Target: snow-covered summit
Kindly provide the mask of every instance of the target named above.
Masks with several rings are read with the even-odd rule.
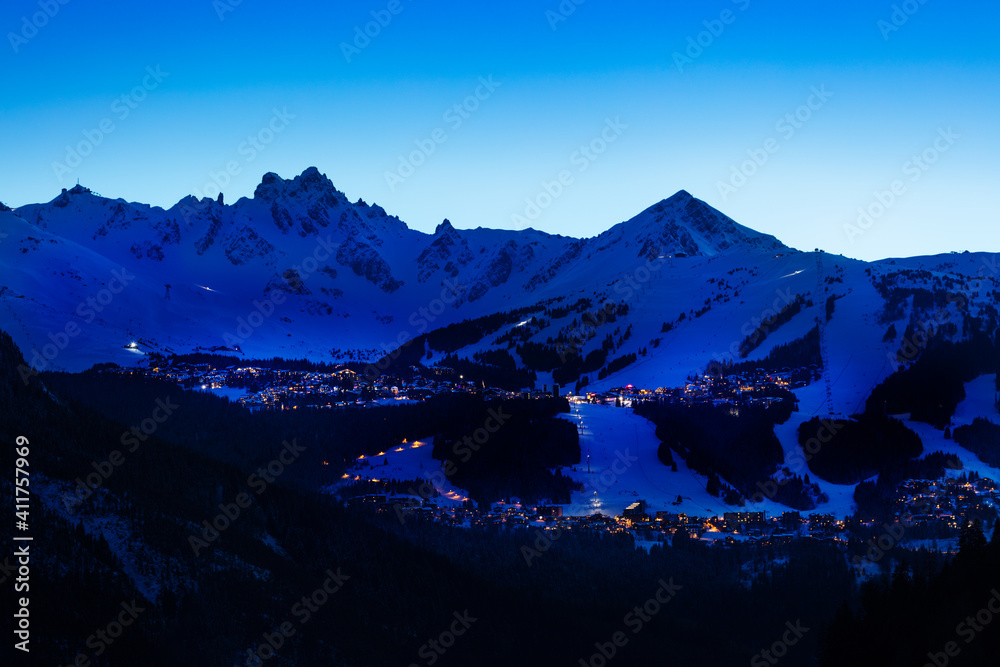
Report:
[[[653,205],[633,218],[614,227],[596,238],[612,242],[620,238],[630,239],[639,245],[639,254],[650,259],[661,253],[676,256],[712,256],[731,249],[767,252],[789,252],[789,248],[772,236],[760,233],[738,224],[730,218],[684,190],[680,190],[672,196]]]
[[[282,198],[306,201],[320,199],[328,201],[334,204],[340,203],[347,204],[347,197],[335,188],[332,182],[325,174],[320,173],[316,167],[309,167],[299,175],[289,180],[284,179],[274,172],[267,172],[262,178],[254,193],[254,199],[260,199],[272,201]]]

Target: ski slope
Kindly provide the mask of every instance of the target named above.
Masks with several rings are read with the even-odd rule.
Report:
[[[562,471],[586,487],[586,491],[573,493],[571,505],[564,506],[564,515],[591,515],[599,512],[608,515],[620,515],[627,506],[639,500],[647,501],[647,513],[666,511],[704,517],[742,509],[727,505],[706,491],[707,477],[690,470],[679,456],[674,457],[678,467],[675,473],[657,459],[659,441],[655,434],[655,425],[627,408],[582,403],[571,405],[571,413],[561,417],[577,424],[580,435],[582,463]],[[745,509],[779,514],[789,508],[766,500]],[[681,496],[681,503],[675,504],[677,496]],[[590,472],[587,464],[589,454]]]
[[[326,489],[332,492],[347,483],[358,481],[418,480],[431,485],[440,496],[432,499],[440,506],[459,506],[469,498],[468,491],[452,484],[438,460],[433,458],[433,438],[401,443],[396,447],[369,457],[361,456],[348,468],[341,483]],[[413,493],[401,493],[397,495],[421,498],[421,484],[414,484]]]
[[[964,473],[975,472],[983,477],[1000,481],[1000,469],[990,466],[983,462],[973,453],[961,446],[952,439],[944,439],[944,432],[928,424],[911,420],[908,414],[896,415],[922,439],[925,453],[940,451],[956,456],[962,461],[963,469],[946,471],[950,476],[957,477]],[[987,374],[965,384],[966,397],[957,407],[952,420],[952,430],[959,426],[970,424],[975,419],[980,417],[999,424],[1000,418],[994,406],[996,374]]]
[[[757,503],[748,502],[744,508],[727,505],[706,491],[707,477],[690,470],[680,456],[674,457],[678,467],[676,474],[658,460],[657,451],[660,443],[655,434],[655,425],[626,408],[585,403],[571,404],[571,413],[562,417],[578,426],[583,462],[563,471],[586,486],[586,491],[574,493],[571,505],[564,507],[564,515],[610,514],[619,516],[627,505],[645,499],[650,515],[659,510],[698,516],[716,516],[728,511],[764,511],[771,515],[779,515],[790,508],[767,499]],[[825,390],[821,381],[795,391],[799,399],[799,409],[783,424],[776,425],[775,432],[782,446],[786,463],[802,461],[802,450],[798,443],[798,427],[816,415],[824,416]],[[916,432],[923,442],[925,453],[940,451],[958,456],[963,462],[963,471],[948,471],[953,477],[972,470],[984,477],[1000,480],[1000,469],[989,466],[954,441],[945,439],[943,432],[927,424],[910,420],[908,415],[900,415],[907,426]],[[967,397],[956,409],[953,426],[968,424],[978,416],[1000,422],[993,404],[995,375],[985,375],[965,385]],[[831,514],[840,518],[852,514],[856,508],[853,498],[855,485],[833,484],[810,474],[810,481],[816,483],[830,500],[800,514]],[[806,475],[810,471],[791,464],[791,472]],[[682,497],[681,504],[674,504],[678,495]],[[590,472],[586,465],[589,454]]]

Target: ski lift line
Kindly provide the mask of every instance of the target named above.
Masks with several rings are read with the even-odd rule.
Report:
[[[873,390],[884,376],[882,374],[888,362],[887,358],[883,363],[882,367],[876,376],[875,380],[866,392],[862,396],[855,408],[854,413],[857,413],[861,405],[861,403],[867,400]]]
[[[834,379],[831,386],[837,384],[843,376],[855,354],[852,352],[840,373],[835,380]],[[876,379],[869,389],[869,393],[877,385],[880,380]],[[882,369],[883,371],[887,362],[887,361],[885,361],[876,378],[881,378]],[[821,403],[811,414],[813,417],[823,405]],[[829,406],[829,414],[833,415],[832,403]],[[860,401],[855,409],[855,413],[860,405]],[[860,400],[863,401],[867,399],[863,398]],[[867,393],[863,396],[868,397]]]
[[[851,361],[853,359],[854,353],[852,352],[840,373],[837,377],[837,379],[833,381],[833,385],[840,381]],[[811,416],[815,416],[815,415],[819,410],[823,406],[821,401],[821,403],[811,414]],[[833,414],[832,405],[828,405],[829,409],[828,414]]]

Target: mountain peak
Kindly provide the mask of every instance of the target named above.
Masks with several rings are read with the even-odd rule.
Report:
[[[450,234],[455,232],[456,230],[447,218],[437,225],[435,229],[434,235],[437,236],[444,234]]]
[[[672,202],[673,203],[681,203],[689,201],[695,199],[689,192],[684,189],[681,189],[666,199],[662,200],[661,204],[662,203]]]
[[[639,254],[651,256],[664,253],[680,255],[712,256],[733,248],[771,252],[788,250],[786,246],[772,236],[744,227],[716,209],[682,189],[647,209],[622,225],[618,233],[638,241],[641,249]]]
[[[346,200],[326,175],[321,173],[314,165],[306,169],[299,175],[289,180],[284,179],[274,172],[265,173],[260,183],[255,190],[254,197],[272,201],[281,197],[298,198],[302,195],[312,195],[316,196],[331,195],[338,199]]]

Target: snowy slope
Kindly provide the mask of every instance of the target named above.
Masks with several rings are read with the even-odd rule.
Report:
[[[50,201],[0,213],[0,233],[9,235],[0,246],[3,285],[17,293],[3,292],[2,325],[24,350],[42,349],[55,321],[72,319],[76,304],[89,295],[79,287],[100,283],[112,266],[135,275],[136,280],[90,328],[90,336],[51,362],[54,367],[79,369],[102,357],[121,362],[128,358],[114,352],[134,337],[145,341],[139,349],[177,352],[237,346],[249,356],[375,358],[400,340],[449,323],[563,296],[579,287],[613,284],[623,273],[662,255],[712,256],[723,252],[788,250],[774,239],[746,229],[683,191],[593,239],[574,239],[536,231],[458,230],[446,220],[430,235],[412,230],[376,205],[351,201],[313,167],[290,180],[266,173],[253,196],[230,205],[187,197],[168,210],[97,196],[79,185]],[[286,300],[273,309],[264,300],[275,295]]]
[[[441,462],[433,458],[433,438],[411,442],[403,442],[398,446],[370,457],[359,457],[347,471],[341,483],[329,487],[326,492],[335,492],[345,484],[355,481],[415,480],[411,493],[401,492],[397,495],[421,499],[431,494],[421,495],[424,483],[432,486],[439,495],[433,499],[435,504],[442,506],[459,506],[469,499],[468,491],[452,484],[442,468]]]
[[[584,485],[586,491],[573,493],[572,504],[564,508],[565,515],[588,515],[600,512],[606,515],[620,515],[625,507],[639,500],[645,500],[651,513],[660,510],[675,513],[683,512],[693,516],[714,516],[733,509],[706,491],[707,478],[691,471],[678,456],[678,472],[673,472],[656,458],[659,441],[655,434],[655,426],[647,420],[634,414],[630,409],[591,404],[573,404],[571,414],[563,418],[579,425],[582,463],[562,471]],[[682,503],[674,505],[678,495],[682,496]]]
[[[46,203],[0,211],[0,323],[36,368],[80,370],[100,362],[137,363],[149,352],[236,351],[252,358],[279,356],[329,361],[374,360],[410,338],[448,324],[523,307],[536,307],[537,323],[510,322],[456,353],[466,359],[483,350],[506,349],[524,366],[515,346],[495,339],[523,325],[527,341],[554,347],[561,340],[584,356],[612,341],[607,361],[634,353],[636,361],[600,380],[596,371],[585,373],[590,392],[631,384],[649,388],[679,386],[713,360],[740,360],[740,344],[764,321],[798,298],[807,304],[746,356],[753,361],[821,326],[824,377],[798,392],[800,410],[775,430],[788,460],[797,451],[797,425],[813,416],[849,416],[860,411],[873,387],[894,371],[907,325],[953,324],[961,339],[968,317],[982,317],[988,332],[997,329],[996,293],[1000,290],[1000,263],[994,254],[970,253],[863,262],[820,252],[800,252],[739,224],[683,190],[593,238],[579,239],[532,230],[459,229],[445,219],[431,235],[416,231],[374,204],[351,200],[313,167],[290,180],[266,173],[253,196],[230,204],[187,197],[168,210],[101,197],[79,186]],[[727,508],[705,492],[705,480],[682,465],[673,474],[658,462],[652,425],[624,410],[585,405],[574,407],[573,419],[583,420],[583,447],[592,453],[590,477],[579,465],[572,474],[586,483],[614,463],[615,450],[632,442],[638,459],[612,487],[579,499],[581,512],[615,512],[640,497],[665,509],[705,515]],[[393,454],[384,476],[417,477],[438,466],[418,447]],[[989,377],[968,386],[969,397],[955,414],[956,425],[993,411]],[[845,514],[851,511],[853,489],[813,479],[831,499],[815,510]],[[962,451],[929,426],[910,423],[929,450]],[[945,307],[920,306],[912,292],[949,295]],[[583,324],[608,303],[623,314]],[[1000,476],[964,452],[966,467]],[[552,382],[552,370],[542,370],[537,382]],[[464,490],[442,487],[441,492],[464,498]],[[763,503],[756,508],[776,512],[784,508]]]
[[[906,425],[921,438],[926,452],[940,451],[957,456],[963,462],[962,470],[950,471],[953,476],[974,471],[983,477],[1000,481],[1000,469],[990,466],[983,462],[973,453],[957,444],[953,439],[945,439],[943,430],[939,430],[928,424],[910,420],[908,415],[900,415]],[[975,419],[980,417],[996,423],[1000,423],[1000,416],[994,407],[996,374],[987,374],[965,384],[966,397],[957,407],[952,420],[952,428],[969,424]]]
[[[249,357],[305,357],[325,361],[374,360],[410,338],[457,321],[541,304],[570,310],[543,320],[531,333],[531,342],[570,341],[583,356],[613,339],[607,360],[635,353],[636,362],[602,380],[595,371],[585,374],[593,390],[629,384],[648,387],[677,386],[712,360],[738,359],[739,344],[764,320],[800,296],[811,304],[765,339],[747,358],[762,359],[776,346],[797,340],[821,322],[826,343],[824,389],[829,383],[830,401],[810,409],[844,416],[857,412],[873,386],[893,371],[905,326],[932,316],[909,299],[894,309],[886,309],[886,287],[943,290],[960,294],[971,316],[992,311],[1000,270],[994,255],[968,254],[864,262],[787,248],[774,238],[745,228],[683,190],[593,238],[577,239],[531,230],[458,229],[446,220],[431,235],[415,231],[376,205],[351,200],[313,167],[289,180],[267,173],[253,195],[230,205],[187,197],[169,210],[100,197],[79,186],[47,202],[0,213],[0,321],[27,355],[56,368],[79,370],[99,361],[134,362],[146,352],[238,351]],[[135,277],[89,322],[76,309],[109,285],[113,270]],[[593,328],[582,325],[584,312],[593,313],[608,302],[629,312]],[[50,360],[43,354],[69,323],[81,330]],[[457,352],[464,358],[491,347],[505,328]],[[952,303],[943,320],[961,327],[963,313]],[[837,296],[832,318],[826,322],[826,301]],[[898,330],[895,338],[884,341],[890,322]],[[538,381],[552,378],[543,368]]]
[[[657,451],[660,443],[655,434],[655,426],[629,409],[583,403],[572,405],[571,414],[562,417],[578,425],[581,439],[582,463],[563,472],[585,485],[586,491],[573,494],[572,503],[563,510],[568,515],[587,515],[599,512],[619,516],[625,507],[638,500],[646,500],[650,514],[660,510],[697,516],[713,516],[740,509],[726,504],[706,491],[707,478],[690,470],[680,457],[675,457],[679,471],[673,472],[658,460]],[[802,461],[802,452],[797,439],[798,426],[819,412],[825,403],[825,393],[820,383],[815,383],[796,392],[801,406],[786,423],[776,426],[775,431],[782,446],[786,463]],[[954,441],[945,439],[943,432],[925,423],[911,421],[903,414],[904,422],[922,439],[925,453],[940,451],[958,456],[963,461],[963,469],[952,474],[974,471],[987,478],[1000,480],[1000,470],[985,464]],[[957,426],[970,423],[978,416],[1000,422],[993,404],[995,393],[995,375],[985,375],[966,384],[967,398],[957,407],[953,423]],[[812,510],[800,512],[805,516],[818,513],[843,517],[854,513],[856,507],[853,500],[855,485],[831,484],[811,474],[811,479],[829,499]],[[764,511],[773,516],[790,508],[766,499],[761,502],[748,503],[744,510]],[[807,475],[810,470],[795,468],[793,472]],[[683,502],[674,504],[679,494]],[[590,473],[586,464],[589,455]]]

